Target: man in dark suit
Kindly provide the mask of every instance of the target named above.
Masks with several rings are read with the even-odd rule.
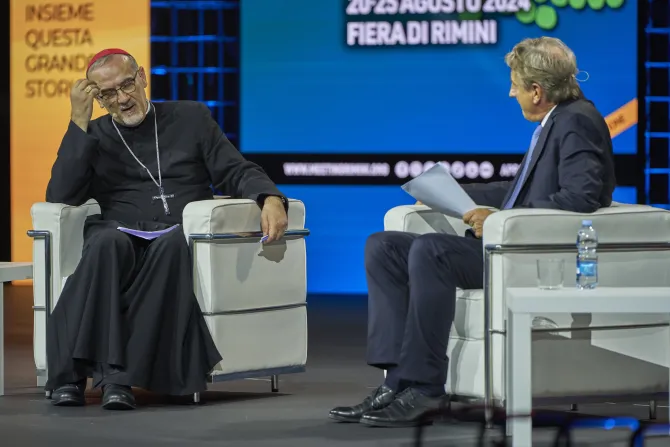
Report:
[[[483,267],[482,230],[486,218],[495,211],[485,208],[477,208],[465,214],[463,220],[472,227],[466,237],[443,234],[415,234],[386,231],[370,235],[365,248],[365,262],[369,293],[368,358],[369,365],[388,371],[385,382],[357,406],[333,408],[330,418],[343,422],[360,422],[371,426],[396,427],[416,425],[420,417],[428,411],[449,404],[444,388],[448,366],[446,351],[455,309],[456,289],[483,289]],[[494,207],[503,210],[513,208],[544,208],[589,213],[610,205],[615,184],[611,137],[607,124],[591,102],[584,98],[575,76],[578,72],[574,53],[559,39],[543,37],[521,41],[505,58],[511,72],[510,96],[516,98],[526,119],[538,124],[514,181],[464,185],[465,190],[479,206]]]

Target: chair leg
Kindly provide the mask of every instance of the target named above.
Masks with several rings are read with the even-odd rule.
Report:
[[[197,392],[193,394],[193,400],[194,404],[199,404],[200,402],[200,394],[201,393]]]
[[[46,374],[40,371],[39,370],[36,379],[37,387],[43,387],[46,385],[47,379]]]
[[[576,412],[577,410],[578,412],[578,405],[576,404],[571,404],[570,411]]]
[[[657,403],[655,400],[651,400],[649,403],[649,419],[652,420],[656,420],[657,414],[656,416],[657,408]]]
[[[46,378],[46,374],[42,371],[38,371],[36,379],[37,385],[37,387],[45,387],[47,381]],[[46,399],[51,399],[52,393],[51,391],[45,390],[45,395]]]
[[[278,392],[279,388],[279,379],[278,375],[272,375],[271,378],[271,389],[274,393]]]

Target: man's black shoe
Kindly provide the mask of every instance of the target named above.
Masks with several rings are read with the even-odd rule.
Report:
[[[372,394],[364,399],[363,402],[355,406],[349,407],[337,407],[331,410],[329,414],[330,418],[340,422],[359,422],[362,416],[370,411],[382,409],[393,402],[395,397],[395,391],[385,385],[382,385],[375,390]]]
[[[437,397],[430,397],[412,388],[408,388],[401,393],[397,395],[396,399],[389,405],[382,409],[370,412],[362,416],[360,422],[365,425],[377,427],[411,427],[419,425],[423,423],[427,424],[431,424],[433,420],[422,421],[422,417],[428,413],[440,409],[449,407],[449,397],[445,395]]]
[[[132,410],[136,408],[135,398],[133,393],[131,387],[112,384],[104,385],[103,391],[102,408],[109,410]]]
[[[84,406],[86,402],[85,399],[86,380],[78,383],[67,384],[60,387],[53,391],[51,398],[53,406]]]

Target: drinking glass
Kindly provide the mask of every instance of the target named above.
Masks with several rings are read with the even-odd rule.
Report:
[[[564,280],[563,281],[564,273],[564,259],[541,259],[537,261],[537,280],[539,289],[553,290],[562,288]]]

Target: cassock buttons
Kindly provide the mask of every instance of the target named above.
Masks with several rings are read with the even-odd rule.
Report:
[[[157,221],[159,219],[157,217],[153,217],[153,221]]]
[[[154,228],[156,230],[158,230],[159,226],[157,225],[155,225]]]

